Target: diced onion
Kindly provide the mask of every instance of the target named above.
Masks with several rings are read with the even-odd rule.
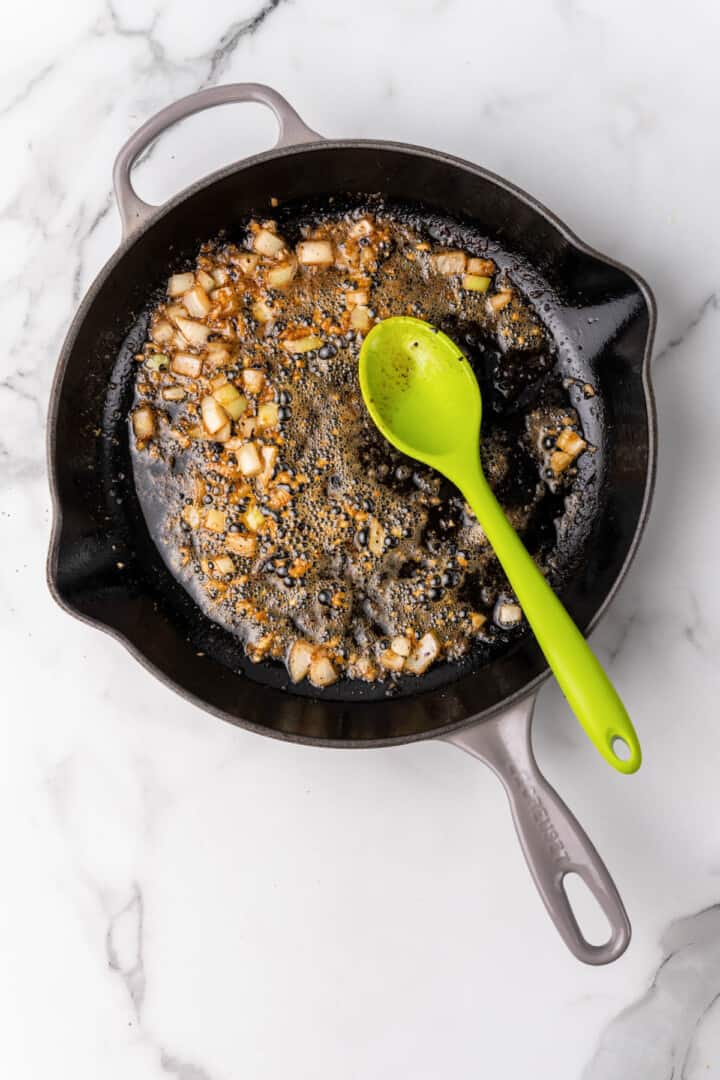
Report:
[[[167,286],[167,294],[171,297],[175,297],[180,296],[193,286],[195,278],[192,272],[172,275],[169,279]]]
[[[257,254],[249,253],[243,253],[238,257],[237,262],[242,273],[247,276],[252,275],[256,268],[259,262],[259,257]]]
[[[221,342],[208,342],[206,347],[208,361],[211,367],[221,367],[228,363],[230,356],[228,348]]]
[[[196,275],[198,283],[207,294],[214,289],[218,283],[211,274],[201,269]]]
[[[501,310],[508,306],[512,300],[513,296],[512,290],[503,288],[488,298],[488,303],[491,309],[496,312]]]
[[[140,440],[146,440],[152,438],[155,432],[155,416],[153,410],[150,406],[144,405],[135,410],[132,418],[133,428],[136,438]]]
[[[207,315],[211,307],[211,303],[206,291],[201,285],[197,284],[183,295],[183,303],[189,314],[195,318],[202,319]]]
[[[221,555],[219,556],[214,556],[214,568],[216,572],[223,576],[234,573],[235,567],[234,561],[227,555]]]
[[[152,353],[147,356],[145,362],[145,366],[152,371],[159,371],[168,368],[170,361],[168,355],[161,353]]]
[[[353,223],[349,230],[349,235],[355,238],[366,237],[372,233],[374,227],[372,222],[366,218],[362,218]]]
[[[440,643],[434,631],[429,631],[420,640],[417,646],[405,662],[405,670],[417,676],[423,674],[440,655]]]
[[[253,247],[255,251],[264,256],[271,258],[278,258],[286,249],[286,245],[284,239],[266,228],[261,228],[255,235],[253,241]]]
[[[192,528],[199,528],[201,521],[201,517],[199,509],[193,505],[183,507],[182,514],[183,520]]]
[[[510,627],[519,625],[522,621],[522,609],[519,604],[509,604],[504,600],[500,600],[494,609],[493,617],[496,622],[505,629],[510,629]]]
[[[263,464],[257,446],[254,442],[247,442],[237,453],[238,466],[243,475],[248,476],[258,475],[262,470]]]
[[[254,319],[262,324],[272,321],[274,317],[274,311],[264,300],[260,299],[255,301],[252,305],[251,311]]]
[[[361,656],[351,670],[354,675],[366,681],[374,681],[377,677],[377,667],[369,657]]]
[[[210,330],[206,325],[186,318],[178,317],[176,321],[179,329],[186,340],[192,345],[198,347],[202,347],[206,343]]]
[[[410,655],[412,648],[412,642],[410,638],[406,636],[397,636],[391,640],[391,649],[401,657],[406,658]]]
[[[314,650],[314,645],[303,639],[298,639],[293,644],[288,652],[287,666],[290,677],[294,683],[298,683],[306,677],[310,669]]]
[[[387,670],[397,672],[402,671],[405,664],[405,658],[391,649],[387,649],[380,655],[380,664]]]
[[[223,286],[228,280],[228,276],[227,271],[223,268],[219,267],[212,270],[212,277],[214,284],[212,287],[217,286]],[[208,288],[204,285],[204,287]]]
[[[315,687],[322,688],[331,685],[337,681],[338,676],[336,670],[328,657],[322,655],[316,657],[311,661],[309,673],[309,680]]]
[[[256,536],[245,533],[229,533],[226,538],[226,548],[235,554],[249,558],[255,555],[257,547],[257,540]]]
[[[587,443],[580,435],[571,428],[567,427],[562,430],[557,438],[556,443],[557,449],[570,455],[573,460],[586,449]]]
[[[571,454],[561,450],[554,450],[550,457],[550,466],[554,473],[560,474],[571,465],[574,459]]]
[[[472,274],[465,274],[462,279],[462,287],[467,291],[486,293],[491,283],[491,277]]]
[[[278,426],[278,405],[272,402],[262,404],[258,409],[257,416],[258,427],[262,429],[268,429]]]
[[[372,321],[369,310],[366,306],[362,305],[353,308],[350,315],[350,323],[353,329],[363,332],[369,330]]]
[[[221,533],[225,531],[226,527],[226,515],[224,511],[211,508],[207,512],[205,516],[205,528],[211,531]]]
[[[345,298],[347,307],[350,308],[360,305],[367,305],[369,297],[367,290],[361,289],[356,290],[347,291]]]
[[[265,657],[271,648],[273,641],[273,633],[268,633],[259,638],[257,641],[249,641],[245,646],[247,654],[255,664]]]
[[[273,510],[278,510],[287,505],[292,499],[292,493],[280,487],[273,487],[267,498],[267,505]]]
[[[212,441],[223,443],[226,443],[232,435],[232,426],[229,416],[226,422],[221,429],[218,430],[212,437]]]
[[[321,347],[323,343],[323,339],[315,335],[308,335],[304,337],[284,340],[282,344],[284,349],[291,354],[300,354],[315,350]]]
[[[260,509],[256,506],[253,506],[245,512],[243,519],[248,529],[252,532],[256,532],[260,530],[264,523],[265,519]]]
[[[385,529],[374,517],[369,521],[368,536],[368,548],[375,556],[379,556],[383,553],[385,538]]]
[[[281,289],[287,287],[296,275],[298,266],[297,259],[293,256],[288,260],[277,265],[268,270],[266,278],[266,282],[269,288],[276,289]]]
[[[245,389],[250,393],[257,394],[262,390],[265,382],[265,375],[262,370],[253,368],[247,368],[242,373],[243,384]]]
[[[518,604],[500,600],[496,605],[494,613],[494,620],[499,627],[503,628],[513,628],[521,623],[523,616],[521,607]]]
[[[186,397],[186,392],[182,387],[176,386],[162,388],[162,396],[164,400],[177,402],[182,400]]]
[[[256,426],[256,417],[254,416],[245,414],[236,425],[236,429],[239,436],[241,436],[243,441],[249,439],[255,434]]]
[[[272,475],[279,453],[277,446],[263,446],[261,450],[261,456],[263,463],[263,477],[268,480]]]
[[[156,344],[163,344],[168,342],[172,339],[174,332],[172,325],[167,320],[161,319],[156,322],[152,328],[150,336]]]
[[[496,266],[493,260],[484,258],[472,257],[468,259],[466,271],[470,275],[491,276],[496,272]]]
[[[213,397],[233,420],[238,420],[247,407],[247,400],[237,389],[232,383],[226,383],[213,392]]]
[[[307,240],[298,243],[296,251],[299,262],[304,265],[317,266],[328,266],[332,265],[334,258],[333,246],[331,242],[326,240]]]
[[[228,415],[216,398],[208,395],[201,400],[201,407],[202,421],[208,433],[212,435],[221,430],[227,422]]]
[[[464,252],[460,251],[448,251],[434,256],[434,264],[438,273],[445,276],[457,275],[465,272],[467,262],[467,258]]]
[[[174,372],[181,375],[193,378],[199,377],[202,372],[203,361],[201,357],[185,352],[177,352],[172,361],[171,367]]]

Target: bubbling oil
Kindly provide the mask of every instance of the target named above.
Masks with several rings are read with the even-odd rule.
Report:
[[[355,328],[349,296],[361,294],[369,323],[391,315],[412,314],[439,326],[457,342],[478,376],[484,400],[481,454],[486,474],[508,517],[542,567],[548,569],[556,541],[555,525],[574,480],[574,468],[557,474],[547,465],[558,431],[580,429],[556,366],[555,348],[538,314],[508,274],[496,269],[488,294],[464,288],[462,275],[440,275],[437,259],[445,247],[413,217],[376,204],[372,210],[311,212],[276,225],[289,244],[302,237],[329,241],[337,255],[333,266],[299,272],[285,290],[267,288],[266,278],[249,278],[237,272],[238,247],[221,238],[203,247],[197,264],[206,274],[225,269],[237,307],[228,361],[219,375],[239,384],[247,367],[264,373],[263,394],[249,403],[249,414],[271,400],[278,409],[274,471],[263,493],[227,465],[232,453],[209,438],[185,438],[208,384],[184,382],[184,400],[170,404],[165,397],[172,375],[138,373],[135,405],[151,404],[162,416],[152,445],[135,454],[135,464],[164,507],[162,541],[171,565],[206,613],[240,637],[252,659],[285,659],[298,639],[323,652],[338,675],[393,680],[402,669],[388,670],[382,661],[398,638],[414,644],[432,633],[445,657],[456,660],[473,647],[490,649],[507,644],[512,635],[493,620],[499,598],[513,595],[479,524],[457,489],[437,473],[396,451],[376,429],[363,406],[358,377],[358,357],[365,330]],[[218,574],[215,563],[225,567],[230,537],[245,533],[249,502],[262,516],[251,555],[233,558],[233,572]],[[297,356],[287,352],[288,334],[314,334],[320,344]],[[206,506],[222,513],[223,530],[188,526],[188,520],[206,521]],[[260,298],[273,315],[262,323],[252,316]],[[494,308],[491,297],[511,293],[506,306]],[[154,325],[167,316],[167,303],[154,314]],[[251,249],[256,226],[240,242]],[[482,247],[466,256],[481,259]]]

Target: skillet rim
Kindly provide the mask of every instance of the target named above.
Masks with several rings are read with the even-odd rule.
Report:
[[[423,146],[390,140],[320,138],[316,141],[277,147],[227,165],[203,177],[173,196],[121,241],[89,286],[67,330],[56,366],[49,398],[46,437],[47,466],[53,518],[46,568],[48,587],[55,601],[68,614],[116,639],[154,677],[203,711],[249,731],[288,742],[344,749],[389,747],[446,736],[498,716],[537,691],[552,673],[547,667],[517,691],[479,713],[425,731],[382,738],[358,739],[323,738],[270,728],[228,713],[187,690],[149,660],[145,653],[114,626],[79,611],[62,593],[57,581],[64,516],[58,489],[56,441],[58,413],[66,370],[80,330],[107,278],[136,242],[187,199],[221,181],[264,161],[327,150],[390,150],[430,159],[459,168],[500,188],[545,219],[577,251],[624,274],[633,284],[646,305],[648,322],[641,364],[640,379],[647,420],[647,465],[643,495],[635,531],[613,583],[583,631],[586,638],[597,625],[620,588],[635,557],[647,523],[654,493],[657,467],[657,415],[650,368],[657,321],[657,305],[652,291],[642,275],[584,242],[560,217],[523,189],[495,173],[458,156]],[[437,691],[439,701],[444,690]]]

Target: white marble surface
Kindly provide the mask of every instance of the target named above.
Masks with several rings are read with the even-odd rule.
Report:
[[[55,4],[14,5],[3,24],[0,120],[4,164],[0,174],[0,488],[0,625],[4,707],[1,720],[0,1075],[22,1080],[51,1076],[79,1080],[269,1080],[539,1078],[551,1080],[711,1080],[720,1077],[720,764],[717,546],[720,533],[716,443],[720,265],[718,10],[709,0],[630,5],[626,0],[541,0],[480,6],[475,0],[369,0],[360,6],[305,0]],[[389,137],[445,148],[505,174],[555,209],[583,238],[641,271],[657,292],[660,320],[654,371],[660,422],[659,479],[652,521],[630,577],[595,638],[638,724],[647,760],[634,779],[614,775],[584,742],[553,686],[543,689],[536,726],[537,756],[602,851],[631,912],[635,936],[627,956],[607,969],[586,969],[565,952],[528,880],[499,787],[488,772],[449,746],[426,742],[391,751],[344,753],[288,746],[225,726],[162,689],[114,641],[68,618],[50,602],[43,576],[50,518],[42,442],[47,395],[61,338],[83,291],[118,242],[119,226],[110,191],[111,162],[122,141],[146,117],[175,98],[214,81],[267,81],[286,94],[310,125],[328,135]],[[273,122],[263,110],[245,106],[191,121],[161,140],[136,176],[140,193],[157,202],[208,170],[271,143]]]

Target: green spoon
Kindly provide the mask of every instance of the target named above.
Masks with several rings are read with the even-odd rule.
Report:
[[[621,700],[586,641],[524,547],[493,494],[482,471],[479,449],[482,404],[479,386],[470,365],[450,338],[424,321],[410,317],[393,317],[377,323],[367,336],[361,348],[359,374],[363,399],[379,431],[400,451],[438,470],[458,487],[476,515],[505,572],[548,663],[578,720],[600,753],[619,771],[630,774],[642,764],[638,738]],[[617,748],[626,750],[624,758],[618,755]]]

